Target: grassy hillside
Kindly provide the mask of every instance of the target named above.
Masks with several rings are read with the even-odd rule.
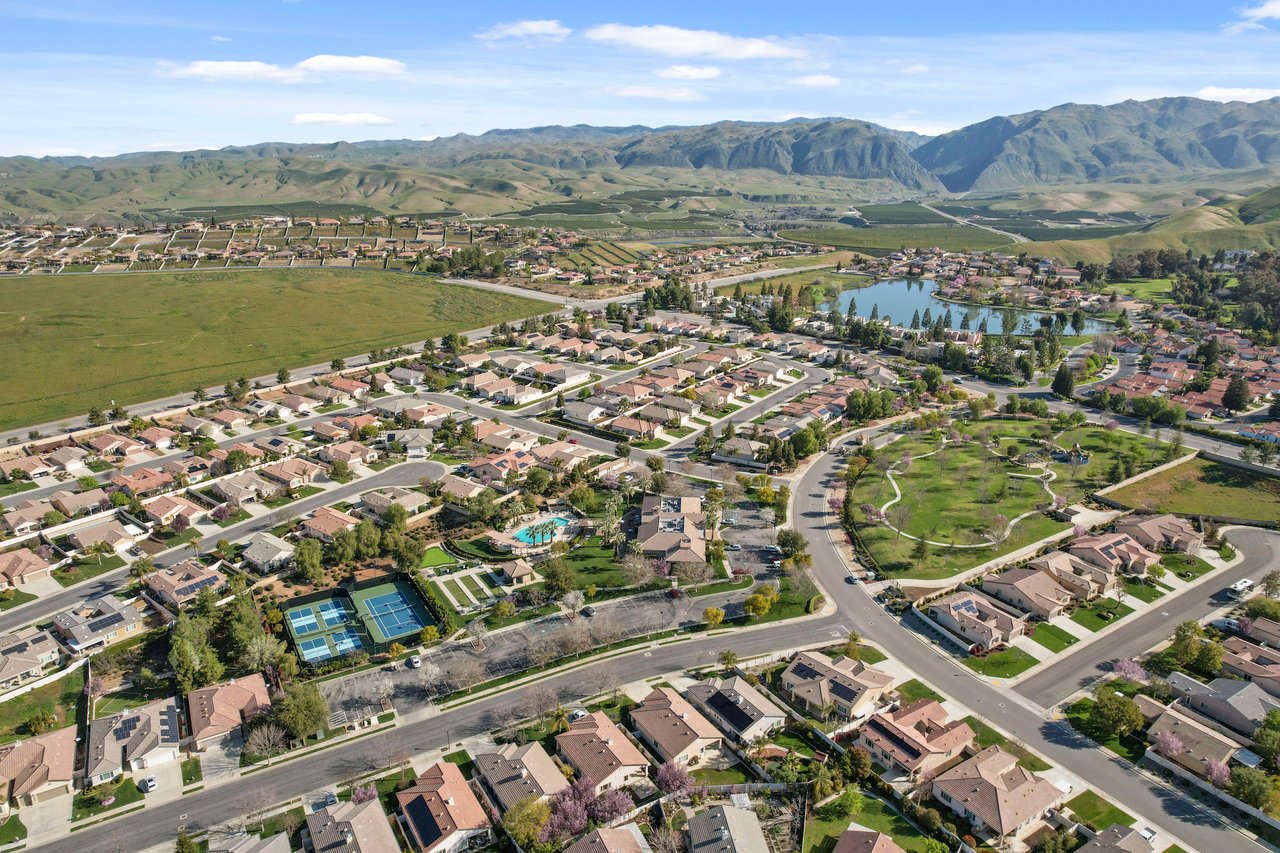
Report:
[[[299,367],[378,348],[471,329],[544,312],[548,303],[407,275],[375,272],[284,269],[115,275],[23,276],[6,280],[6,311],[0,315],[0,429],[57,420],[115,400],[124,405],[180,393],[241,376],[263,375],[282,367]]]

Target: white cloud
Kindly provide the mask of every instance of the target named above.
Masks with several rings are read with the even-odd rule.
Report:
[[[786,83],[796,86],[822,88],[838,86],[841,82],[839,78],[826,74],[815,74],[789,79]]]
[[[217,44],[227,43],[231,41],[231,38],[225,36],[219,35],[211,35],[209,38],[210,43]]]
[[[571,34],[572,30],[553,18],[500,23],[485,31],[477,34],[476,38],[487,40],[497,40],[509,38],[525,38],[559,42]]]
[[[591,40],[622,45],[674,57],[701,57],[732,60],[759,59],[797,59],[808,56],[805,50],[789,46],[772,39],[735,36],[710,30],[695,30],[663,25],[635,26],[619,24],[603,24],[586,31],[585,36]]]
[[[721,75],[721,69],[713,66],[674,65],[654,72],[658,76],[668,79],[691,80],[715,79]]]
[[[912,75],[926,73],[930,68],[926,65],[921,63],[913,63],[903,67],[900,72],[907,75]]]
[[[1262,22],[1270,20],[1280,20],[1280,0],[1265,0],[1258,5],[1239,9],[1240,19],[1223,26],[1223,31],[1229,35],[1237,35],[1246,31],[1268,29]]]
[[[696,91],[686,88],[680,88],[668,89],[659,87],[643,86],[625,86],[610,91],[615,97],[647,99],[677,102],[694,102],[703,100],[703,96]]]
[[[1195,97],[1217,101],[1238,101],[1255,102],[1280,97],[1280,88],[1225,87],[1209,86],[1194,92]]]
[[[199,60],[180,66],[162,62],[159,72],[162,76],[196,78],[213,81],[254,81],[292,84],[323,75],[346,74],[372,76],[391,76],[403,73],[407,67],[401,61],[371,56],[316,55],[289,67],[258,61],[221,61]]]
[[[394,123],[393,119],[373,113],[339,113],[316,112],[312,113],[299,113],[294,116],[291,123],[297,125],[365,126],[376,125],[389,125]]]

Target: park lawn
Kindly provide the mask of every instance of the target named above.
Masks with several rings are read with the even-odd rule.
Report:
[[[1142,738],[1136,735],[1118,736],[1113,732],[1098,732],[1092,723],[1090,715],[1094,704],[1093,699],[1083,698],[1066,707],[1065,712],[1068,721],[1075,730],[1116,754],[1136,764],[1144,754],[1146,746]]]
[[[1072,620],[1091,631],[1097,632],[1120,620],[1133,612],[1133,608],[1112,599],[1101,599],[1092,603],[1078,607],[1071,615]]]
[[[488,593],[484,590],[472,575],[465,575],[459,578],[461,582],[478,602],[483,601],[490,597]]]
[[[806,822],[804,832],[805,844],[803,853],[831,853],[838,838],[848,827],[851,822],[856,822],[868,828],[888,835],[900,846],[909,853],[924,853],[929,849],[924,836],[892,807],[883,801],[865,792],[862,808],[848,817],[827,820],[815,815]]]
[[[230,375],[252,376],[405,343],[545,312],[546,302],[403,274],[307,268],[60,277],[13,277],[6,287],[10,311],[0,318],[0,362],[11,366],[0,378],[0,430],[76,415],[113,399],[126,405],[225,382]]]
[[[53,728],[59,728],[77,723],[81,713],[84,682],[84,668],[78,667],[75,671],[53,682],[36,688],[28,693],[8,699],[0,704],[0,744],[29,737],[24,725],[38,712],[51,712],[57,721]]]
[[[433,568],[454,565],[457,561],[438,545],[427,550],[420,565],[421,568]]]
[[[1019,764],[1026,769],[1036,772],[1043,772],[1050,769],[1051,765],[1029,751],[1020,744],[1008,741],[1009,739],[989,725],[975,716],[971,715],[964,718],[965,722],[972,728],[976,735],[974,743],[981,750],[993,745],[1000,746],[1007,751],[1019,757]]]
[[[745,784],[755,781],[741,763],[736,763],[726,768],[699,768],[692,770],[691,774],[696,782],[701,785],[734,785]]]
[[[918,679],[912,679],[897,686],[897,690],[906,705],[925,698],[941,702],[945,701],[945,697]]]
[[[1071,503],[1081,501],[1089,494],[1110,484],[1108,473],[1114,461],[1121,456],[1131,456],[1135,462],[1135,474],[1164,463],[1168,444],[1153,437],[1145,437],[1120,430],[1108,430],[1094,426],[1085,426],[1062,433],[1054,439],[1061,448],[1069,450],[1077,443],[1089,457],[1089,463],[1078,466],[1073,473],[1070,464],[1054,461],[1049,464],[1058,477],[1051,486],[1055,493],[1063,496]]]
[[[1055,653],[1061,652],[1078,641],[1076,637],[1056,626],[1046,622],[1037,623],[1031,636],[1034,641]]]
[[[1194,515],[1203,514],[1270,520],[1280,517],[1280,479],[1240,468],[1196,458],[1109,493],[1109,498],[1131,507],[1151,506],[1156,511]]]
[[[1131,826],[1135,820],[1132,816],[1115,806],[1092,790],[1086,790],[1065,803],[1065,807],[1071,810],[1078,819],[1099,831],[1116,824]]]
[[[114,783],[96,786],[92,789],[92,793],[84,791],[77,792],[73,799],[72,817],[73,821],[81,820],[142,801],[145,795],[139,790],[136,780],[125,775]],[[101,805],[100,800],[113,795],[116,800],[109,806]]]
[[[448,578],[443,581],[444,586],[455,600],[461,603],[466,604],[469,600],[463,589],[462,585],[456,579]]]
[[[565,556],[566,562],[575,575],[577,588],[582,589],[591,583],[601,589],[628,585],[626,579],[620,567],[613,546],[604,545],[600,537],[593,536],[573,543],[572,548]]]
[[[22,590],[9,590],[12,594],[8,597],[0,597],[0,611],[7,610],[30,602],[38,597]]]
[[[514,559],[514,555],[509,552],[500,551],[493,547],[491,541],[487,535],[481,535],[469,540],[451,540],[451,549],[465,558],[480,560],[486,562],[500,562]]]
[[[963,659],[966,666],[981,674],[995,678],[1010,678],[1014,677],[1039,663],[1038,659],[1020,648],[1012,647],[981,657],[970,656]]]
[[[1137,278],[1129,280],[1108,284],[1107,289],[1118,293],[1122,296],[1159,303],[1168,303],[1173,302],[1174,298],[1171,293],[1172,279],[1168,278],[1156,278],[1150,279]]]
[[[202,781],[203,777],[202,767],[199,758],[192,758],[181,761],[181,771],[184,786],[191,785],[196,783]]]
[[[1124,581],[1124,588],[1127,594],[1132,597],[1144,602],[1151,603],[1165,594],[1161,590],[1153,585],[1143,583],[1131,580]]]
[[[125,565],[125,560],[118,555],[113,555],[103,558],[100,564],[97,557],[86,557],[78,559],[67,565],[53,572],[53,578],[64,588],[96,577],[100,575],[120,568]]]
[[[27,830],[20,818],[20,814],[16,811],[11,811],[8,818],[0,828],[0,845],[5,845],[24,840],[27,836]]]

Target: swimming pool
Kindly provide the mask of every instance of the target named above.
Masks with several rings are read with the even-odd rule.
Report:
[[[556,516],[550,516],[525,525],[512,534],[513,538],[528,545],[543,545],[554,541],[564,527],[571,523],[572,519]],[[546,529],[539,527],[544,523],[548,525]]]

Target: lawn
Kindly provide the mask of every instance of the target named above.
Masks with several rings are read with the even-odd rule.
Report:
[[[964,664],[978,673],[995,678],[1010,678],[1014,677],[1039,663],[1038,659],[1019,648],[1012,647],[981,657],[970,656],[964,659]]]
[[[1158,588],[1152,585],[1130,580],[1124,582],[1124,588],[1127,594],[1132,597],[1146,603],[1150,603],[1163,596],[1164,593]]]
[[[443,755],[443,759],[458,766],[463,775],[467,779],[471,779],[474,774],[475,768],[474,762],[469,754],[465,749]]]
[[[37,713],[52,712],[56,721],[55,729],[76,723],[82,706],[82,693],[84,685],[84,668],[80,667],[62,678],[37,688],[23,695],[11,698],[0,704],[0,744],[24,738],[30,735],[25,724]]]
[[[946,698],[927,685],[917,679],[912,679],[897,686],[896,690],[901,695],[903,702],[908,704],[924,698],[932,699],[939,702],[944,702]]]
[[[0,482],[0,498],[6,497],[26,491],[37,488],[36,484],[27,480],[12,480],[8,481]]]
[[[318,486],[308,485],[294,491],[292,495],[286,493],[274,498],[263,501],[263,505],[269,508],[274,509],[304,498],[312,496],[324,490]]]
[[[100,564],[97,557],[88,557],[79,559],[53,572],[53,578],[64,587],[70,586],[120,568],[125,565],[125,560],[117,554],[103,558]]]
[[[1055,653],[1061,652],[1078,641],[1076,637],[1064,630],[1052,624],[1041,622],[1036,624],[1035,628],[1031,636],[1034,641]]]
[[[1136,819],[1115,806],[1093,791],[1087,790],[1065,803],[1065,807],[1071,810],[1078,819],[1099,831],[1116,824],[1131,826]]]
[[[1110,484],[1108,473],[1117,457],[1127,456],[1133,459],[1136,473],[1163,463],[1167,444],[1152,437],[1145,437],[1120,430],[1107,430],[1093,426],[1086,426],[1064,432],[1054,438],[1056,445],[1069,450],[1077,443],[1090,461],[1073,469],[1068,463],[1053,461],[1049,465],[1058,477],[1052,486],[1055,493],[1064,496],[1071,504],[1082,500],[1089,494]]]
[[[181,761],[181,771],[184,786],[195,784],[203,779],[201,764],[199,758],[192,758]]]
[[[150,691],[132,688],[102,695],[96,700],[95,711],[95,718],[106,716],[144,705],[155,700],[172,696],[173,690],[165,682]]]
[[[1133,612],[1133,608],[1112,599],[1101,599],[1090,604],[1079,607],[1071,614],[1071,619],[1089,630],[1096,632],[1125,617]]]
[[[1132,507],[1150,507],[1156,511],[1189,514],[1206,514],[1273,521],[1280,516],[1280,479],[1259,474],[1245,469],[1196,458],[1107,494],[1111,499]]]
[[[58,419],[113,401],[126,405],[225,382],[229,376],[253,376],[432,337],[541,313],[548,308],[546,302],[394,273],[310,269],[300,270],[277,269],[62,277],[13,277],[6,287],[10,310],[0,318],[0,360],[11,367],[0,378],[0,430]]]
[[[975,744],[979,750],[994,745],[1000,746],[1010,753],[1019,756],[1019,764],[1026,769],[1038,772],[1042,772],[1050,769],[1050,765],[1017,743],[1010,742],[1008,738],[975,716],[970,715],[963,719],[975,732]]]
[[[251,515],[247,510],[240,508],[223,519],[215,522],[219,527],[224,529],[239,523],[251,517]]]
[[[1116,292],[1123,296],[1159,303],[1165,303],[1174,301],[1170,292],[1173,280],[1169,278],[1156,278],[1154,279],[1132,279],[1107,285],[1107,290]]]
[[[12,589],[5,592],[11,593],[8,597],[0,596],[0,611],[7,610],[27,603],[36,599],[38,596],[19,590]]]
[[[73,799],[72,818],[74,822],[142,801],[145,795],[139,790],[136,780],[129,777],[123,777],[115,783],[97,786],[90,790],[84,790],[77,792]],[[115,800],[110,806],[103,806],[100,801],[113,796]]]
[[[17,842],[26,838],[27,834],[27,830],[21,821],[20,816],[16,811],[12,811],[6,821],[0,827],[0,845],[5,845]]]
[[[1194,580],[1208,572],[1213,571],[1215,567],[1195,555],[1182,554],[1167,555],[1162,558],[1162,565],[1168,570],[1184,580]]]
[[[433,568],[454,565],[457,561],[439,546],[433,546],[426,552],[420,565],[421,568]]]
[[[458,578],[471,594],[476,601],[483,601],[489,597],[489,593],[485,591],[472,575],[466,575]]]
[[[699,768],[692,770],[691,774],[696,782],[700,785],[735,785],[749,783],[755,781],[741,763],[735,763],[729,767],[720,769],[710,768]]]
[[[831,853],[838,838],[852,821],[868,828],[889,835],[900,846],[909,853],[924,853],[929,849],[924,836],[892,807],[883,801],[865,793],[862,808],[849,817],[826,820],[816,815],[806,823],[804,832],[805,844],[803,853]]]
[[[574,543],[565,560],[575,575],[577,589],[583,589],[589,584],[594,584],[600,589],[625,586],[627,582],[615,554],[614,548],[603,544],[599,537],[589,537]]]
[[[1109,731],[1098,731],[1093,724],[1090,715],[1094,703],[1092,699],[1082,698],[1065,709],[1067,720],[1074,729],[1118,755],[1134,763],[1140,760],[1145,751],[1146,746],[1141,737],[1131,734],[1122,738]]]

